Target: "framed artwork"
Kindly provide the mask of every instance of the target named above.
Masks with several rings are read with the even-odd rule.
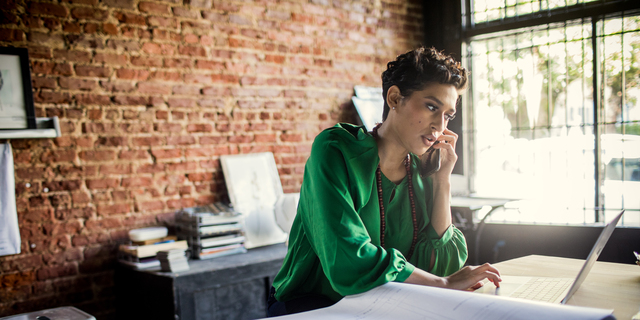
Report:
[[[0,130],[32,129],[36,129],[36,122],[30,71],[29,65],[28,50],[25,48],[0,47]]]
[[[285,242],[287,236],[277,224],[275,213],[275,206],[278,199],[283,196],[283,190],[273,154],[269,152],[262,153],[229,155],[221,155],[220,160],[229,197],[235,211],[239,212],[244,216],[245,248],[252,248]]]

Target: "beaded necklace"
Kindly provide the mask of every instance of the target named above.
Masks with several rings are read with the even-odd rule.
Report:
[[[408,184],[412,215],[413,227],[413,238],[409,253],[406,258],[408,261],[412,257],[417,241],[418,228],[417,223],[413,188],[410,159],[410,155],[407,153],[407,157],[404,161],[405,168],[407,172]],[[376,170],[376,178],[380,212],[380,243],[383,248],[385,243],[384,239],[386,225],[385,218],[385,213],[383,199],[380,163]],[[372,130],[372,136],[377,139],[379,137],[377,132],[382,123],[378,123]]]

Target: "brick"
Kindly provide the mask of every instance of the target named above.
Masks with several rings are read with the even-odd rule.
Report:
[[[128,40],[122,40],[111,39],[107,40],[106,45],[108,48],[120,51],[136,52],[140,50],[140,45],[138,41]]]
[[[104,90],[114,92],[130,92],[135,90],[135,86],[133,82],[127,81],[120,81],[116,80],[114,81],[100,81],[100,85]]]
[[[95,20],[102,21],[106,19],[107,15],[107,11],[105,10],[96,9],[91,7],[76,7],[71,10],[71,14],[73,18],[79,19],[90,20]]]
[[[158,124],[154,124],[154,130],[158,132],[181,132],[182,130],[182,125],[175,123],[156,123]]]
[[[127,150],[123,151],[118,152],[118,159],[123,160],[145,160],[150,159],[149,153],[147,151],[141,150]]]
[[[83,105],[111,105],[111,101],[110,97],[106,95],[88,94],[79,94],[75,95],[75,100],[76,100],[78,104]]]
[[[111,73],[111,69],[109,67],[91,66],[87,66],[79,65],[75,67],[75,69],[76,75],[80,76],[91,77],[109,77]]]
[[[50,34],[38,32],[32,32],[28,34],[28,41],[40,45],[47,46],[53,48],[61,48],[65,46],[65,40],[62,35],[58,34]]]
[[[150,26],[160,27],[167,28],[177,28],[177,20],[174,18],[169,18],[154,16],[150,16],[148,17],[147,18],[147,24]]]
[[[149,76],[149,71],[145,70],[129,69],[120,69],[116,70],[116,76],[121,79],[134,80],[147,80]]]
[[[141,212],[150,211],[157,211],[164,210],[165,206],[164,202],[157,200],[153,201],[149,201],[141,202],[136,203],[136,210]]]
[[[115,204],[111,205],[98,205],[97,207],[97,211],[98,215],[103,216],[128,213],[132,210],[131,209],[129,204]],[[89,222],[87,222],[87,226],[89,227]]]
[[[89,190],[100,189],[114,188],[118,187],[120,183],[120,179],[98,179],[96,180],[86,180],[86,185]]]
[[[142,12],[150,13],[165,14],[169,13],[169,6],[164,4],[152,2],[140,2],[138,6],[139,10]]]
[[[40,161],[46,163],[72,162],[76,160],[76,154],[75,150],[46,150],[40,157]]]
[[[152,148],[151,153],[156,159],[170,159],[179,158],[183,155],[182,154],[181,150],[177,149],[153,149]]]
[[[131,57],[130,60],[132,65],[137,66],[156,67],[160,67],[164,64],[162,58],[158,57],[145,57],[137,56],[135,57]]]
[[[192,99],[186,98],[169,98],[167,102],[170,108],[191,108],[196,106],[196,101]]]
[[[92,79],[72,78],[65,77],[61,77],[58,82],[61,88],[65,89],[74,90],[94,90],[97,86],[97,81]]]
[[[118,105],[126,105],[131,106],[140,105],[145,106],[149,105],[149,99],[148,97],[138,96],[114,96],[113,98],[113,102]]]
[[[195,144],[195,137],[191,136],[168,136],[170,137],[166,137],[166,145],[190,145]]]
[[[187,127],[187,132],[212,132],[213,128],[211,124],[188,124]]]
[[[183,7],[182,7],[177,6],[172,8],[173,12],[174,15],[177,16],[187,18],[196,19],[200,17],[200,12],[195,10],[189,10]]]
[[[192,60],[188,59],[171,58],[167,58],[165,59],[164,60],[164,67],[173,68],[190,68],[194,65],[193,64]]]
[[[116,174],[121,175],[125,174],[129,174],[132,172],[131,165],[129,164],[111,164],[107,165],[101,165],[99,168],[99,172],[104,175]]]
[[[61,17],[67,17],[68,13],[69,13],[66,7],[58,4],[52,3],[48,3],[30,2],[28,11],[32,14],[37,15],[51,15]]]
[[[67,103],[71,102],[71,96],[67,93],[56,92],[46,91],[40,91],[34,98],[35,102],[44,103]]]
[[[154,146],[163,145],[164,139],[160,138],[162,137],[134,137],[131,141],[134,146]]]
[[[122,187],[128,188],[133,187],[149,187],[153,185],[154,183],[153,179],[149,177],[137,177],[135,178],[123,178],[122,181]]]
[[[43,188],[47,188],[51,191],[49,192],[64,191],[71,191],[76,190],[80,188],[80,181],[78,180],[66,180],[64,181],[55,181],[43,182]]]
[[[196,86],[183,85],[180,85],[172,87],[172,90],[173,94],[184,95],[199,95],[201,90],[200,87]]]
[[[159,83],[151,82],[139,82],[138,85],[138,91],[139,93],[148,94],[170,94],[171,92],[171,86],[169,85]]]
[[[155,71],[151,73],[150,72],[149,79],[152,80],[172,81],[176,81],[176,82],[180,81],[182,77],[181,73],[177,72],[161,71]]]
[[[101,2],[110,7],[120,8],[127,9],[134,9],[134,1],[132,0],[101,0],[103,1]]]
[[[192,7],[205,8],[211,8],[212,6],[212,0],[185,0],[184,3],[187,4],[191,5]]]
[[[41,77],[32,77],[32,86],[37,89],[44,88],[53,89],[57,88],[57,82],[55,78]]]
[[[25,39],[24,33],[23,31],[18,29],[0,28],[0,41],[14,42],[15,41],[24,41]]]
[[[81,151],[79,155],[80,159],[87,161],[106,161],[115,160],[115,152],[110,150],[93,150],[91,151]]]
[[[102,26],[102,32],[109,35],[117,35],[118,33],[118,28],[115,24],[111,23],[103,23]]]
[[[155,163],[153,164],[147,164],[141,165],[137,168],[135,172],[138,173],[155,173],[164,172],[165,170],[165,164],[159,163]]]
[[[118,12],[114,12],[113,15],[120,23],[127,24],[139,25],[143,26],[146,25],[146,20],[144,16],[130,13]]]
[[[221,70],[221,71],[225,69],[225,65],[224,62],[218,61],[202,60],[198,60],[197,59],[196,64],[197,69],[199,69]]]
[[[189,46],[181,46],[178,48],[178,52],[183,55],[195,56],[199,56],[202,57],[206,56],[206,52],[204,48],[203,47]]]
[[[97,53],[96,52],[93,59],[95,63],[102,63],[110,65],[125,65],[127,62],[127,58],[125,55],[119,54]]]

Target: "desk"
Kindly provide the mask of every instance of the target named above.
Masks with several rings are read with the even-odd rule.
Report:
[[[568,305],[584,306],[608,309],[614,309],[614,316],[619,320],[628,320],[640,310],[640,267],[636,265],[604,262],[597,261],[588,276],[573,297],[568,301]],[[535,255],[531,255],[494,264],[499,270],[502,275],[563,277],[575,278],[583,264],[585,260]]]
[[[194,320],[205,319],[209,320],[224,319],[253,319],[266,317],[266,299],[273,279],[280,268],[287,251],[285,244],[278,244],[269,246],[251,249],[246,253],[227,256],[205,260],[189,260],[190,270],[174,273],[155,270],[135,270],[118,264],[115,273],[117,319]]]

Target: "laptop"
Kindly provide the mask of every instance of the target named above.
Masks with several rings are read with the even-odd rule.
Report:
[[[502,276],[501,288],[497,288],[490,282],[486,280],[485,285],[474,292],[480,293],[521,298],[532,300],[566,304],[567,302],[578,289],[589,273],[614,230],[624,211],[623,209],[618,215],[605,226],[584,263],[580,271],[575,279],[567,278],[539,277],[509,276]]]

